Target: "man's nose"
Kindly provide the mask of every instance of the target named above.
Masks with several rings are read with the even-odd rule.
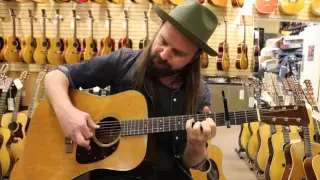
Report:
[[[171,59],[172,55],[172,50],[169,48],[163,48],[161,53],[160,54],[161,59],[166,60],[167,60]]]

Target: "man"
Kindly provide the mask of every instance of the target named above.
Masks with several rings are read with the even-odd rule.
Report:
[[[203,51],[215,57],[217,53],[206,44],[217,26],[217,17],[207,8],[194,0],[178,5],[169,15],[155,4],[155,11],[163,21],[159,30],[149,46],[142,50],[133,50],[124,48],[103,56],[96,57],[91,60],[71,65],[59,66],[57,70],[50,72],[45,79],[46,94],[59,120],[64,135],[70,138],[77,144],[90,150],[89,141],[93,135],[92,131],[100,127],[91,120],[90,115],[75,108],[70,101],[68,95],[68,88],[91,88],[97,86],[102,88],[111,85],[111,95],[128,90],[138,90],[145,96],[148,106],[148,117],[159,117],[209,112],[211,93],[208,87],[201,78],[200,55]],[[191,168],[203,171],[210,170],[211,164],[206,159],[208,154],[207,149],[207,141],[215,136],[216,130],[214,121],[210,117],[196,123],[192,118],[186,122],[186,131],[179,131],[149,135],[148,148],[146,157],[150,157],[151,152],[154,152],[151,166],[140,166],[131,171],[118,173],[105,172],[104,177],[95,177],[91,179],[105,178],[109,180],[118,179],[156,179],[175,178],[180,180],[187,179],[192,179],[189,169]],[[146,167],[151,168],[146,171]]]

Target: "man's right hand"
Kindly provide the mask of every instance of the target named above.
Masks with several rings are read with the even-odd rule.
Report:
[[[101,126],[95,124],[88,113],[86,113],[75,108],[73,108],[73,109],[66,112],[62,112],[58,113],[58,117],[62,131],[67,138],[71,138],[73,142],[76,142],[76,144],[85,148],[88,150],[92,149],[91,148],[89,144],[90,143],[90,139],[93,135],[93,130],[97,129]]]

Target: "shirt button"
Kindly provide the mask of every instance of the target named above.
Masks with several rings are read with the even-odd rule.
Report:
[[[174,98],[173,101],[176,102],[176,98]]]
[[[178,136],[176,136],[176,140],[178,140]]]

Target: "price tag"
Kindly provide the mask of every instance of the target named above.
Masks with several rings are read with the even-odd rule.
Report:
[[[242,88],[239,92],[239,99],[243,100],[244,98],[244,90]]]
[[[0,82],[0,89],[3,89],[5,85],[5,83],[2,79]]]
[[[255,99],[253,97],[249,97],[249,101],[248,104],[249,108],[254,108]]]
[[[23,86],[23,85],[20,80],[19,78],[18,78],[14,80],[14,83],[17,89],[21,89]]]
[[[313,118],[320,122],[320,113],[314,110],[313,109],[312,116]]]
[[[8,109],[9,111],[13,111],[14,109],[14,99],[13,98],[9,98],[7,99],[8,103]]]

